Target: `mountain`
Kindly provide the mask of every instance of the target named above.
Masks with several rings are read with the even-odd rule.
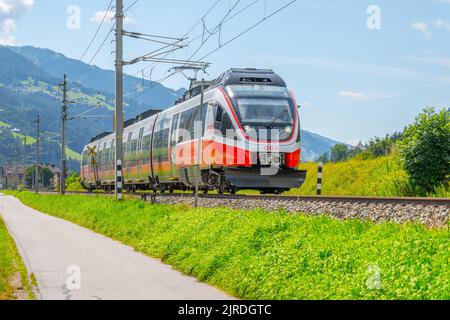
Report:
[[[76,82],[86,87],[94,88],[103,93],[109,93],[113,94],[115,91],[115,72],[111,70],[103,70],[96,66],[91,66],[80,62],[80,61],[68,58],[62,54],[54,52],[48,49],[37,48],[30,46],[14,47],[13,50],[27,58],[38,67],[55,77],[61,78],[63,74],[67,74],[71,82]],[[165,87],[159,83],[136,77],[130,76],[124,73],[124,91],[125,101],[133,99],[137,97],[135,100],[134,111],[130,116],[134,116],[143,112],[150,108],[159,109],[165,108],[174,102],[185,91],[173,90]],[[146,91],[141,94],[142,87]]]
[[[69,105],[69,114],[73,116],[96,107],[100,102],[103,107],[91,113],[102,117],[93,119],[80,119],[68,122],[68,155],[71,159],[68,166],[72,170],[78,170],[80,153],[86,143],[100,132],[111,131],[114,106],[114,91],[115,87],[114,72],[86,64],[50,50],[28,46],[22,47],[12,47],[0,46],[0,164],[10,162],[15,158],[15,145],[18,138],[26,138],[28,146],[27,151],[29,163],[33,161],[35,126],[34,121],[38,113],[41,118],[42,149],[41,158],[44,163],[59,164],[60,149],[59,140],[61,109],[61,93],[58,86],[62,81],[63,74],[67,73],[69,77],[69,100],[76,103]],[[127,119],[150,109],[162,109],[172,105],[179,96],[184,93],[184,89],[173,90],[155,82],[125,75],[124,79],[125,95],[124,112]],[[304,160],[311,161],[329,150],[337,142],[303,130]],[[140,97],[137,92],[142,92],[142,87],[146,89]]]
[[[332,149],[336,145],[341,143],[314,133],[308,131],[302,130],[302,144],[303,150],[302,159],[305,161],[315,161],[321,156]]]

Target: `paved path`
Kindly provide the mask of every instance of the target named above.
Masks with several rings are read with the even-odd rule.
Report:
[[[136,252],[132,248],[64,220],[49,216],[25,206],[17,198],[0,195],[0,214],[7,224],[29,269],[36,277],[39,287],[39,294],[42,299],[60,300],[64,299],[79,300],[102,299],[114,300],[118,299],[173,300],[190,300],[203,299],[207,300],[226,299],[231,298],[221,291],[199,282],[195,279],[184,275],[157,260]],[[76,277],[78,266],[81,271],[81,290],[69,290],[67,283],[71,276]]]

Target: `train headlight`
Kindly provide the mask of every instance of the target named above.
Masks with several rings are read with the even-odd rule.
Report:
[[[243,128],[244,130],[247,134],[250,133],[254,132],[255,130],[254,128],[248,125],[245,125]]]
[[[287,126],[284,130],[285,133],[289,135],[291,135],[293,131],[293,127],[291,126]]]

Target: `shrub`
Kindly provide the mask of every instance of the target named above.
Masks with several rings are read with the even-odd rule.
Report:
[[[441,185],[448,189],[448,180],[450,173],[450,130],[449,111],[444,109],[437,113],[434,108],[427,108],[416,119],[415,123],[405,128],[403,138],[399,143],[399,147],[404,167],[410,176],[412,184],[418,188],[421,194],[426,194],[432,192]]]

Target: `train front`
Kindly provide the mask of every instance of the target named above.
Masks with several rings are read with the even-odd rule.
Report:
[[[298,108],[293,93],[287,88],[286,84],[280,77],[270,70],[232,70],[223,81],[223,93],[237,127],[237,139],[245,150],[249,152],[251,162],[248,166],[230,167],[226,168],[226,178],[239,189],[256,189],[264,193],[280,193],[295,188],[299,188],[304,182],[306,178],[306,171],[297,170],[301,159],[301,134]]]

